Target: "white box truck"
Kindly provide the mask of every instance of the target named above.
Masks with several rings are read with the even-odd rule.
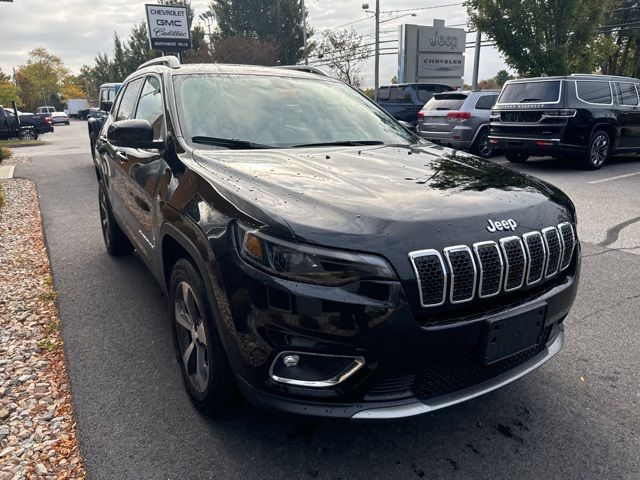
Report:
[[[68,116],[74,118],[78,118],[79,110],[89,109],[90,105],[86,99],[69,99],[67,102],[67,107],[66,112]]]

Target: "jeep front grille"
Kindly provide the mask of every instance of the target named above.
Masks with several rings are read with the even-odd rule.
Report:
[[[513,236],[502,238],[498,242],[488,241],[475,243],[471,248],[465,245],[459,245],[445,248],[442,256],[439,251],[434,249],[411,252],[409,257],[418,281],[420,302],[423,307],[433,307],[442,305],[447,301],[453,304],[469,302],[475,298],[486,298],[520,289],[526,286],[535,285],[555,275],[570,265],[576,245],[575,231],[571,223],[563,223],[555,227],[544,228],[541,232],[535,231],[527,233],[521,237]]]

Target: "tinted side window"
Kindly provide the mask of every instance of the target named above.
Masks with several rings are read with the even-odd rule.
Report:
[[[135,109],[138,92],[143,79],[136,79],[129,83],[120,100],[120,101],[115,120],[118,121],[132,118],[133,113]]]
[[[476,109],[486,110],[490,110],[496,102],[498,95],[484,95],[479,98],[476,103],[475,108]]]
[[[380,87],[379,89],[378,96],[378,100],[385,101],[389,100],[389,87]]]
[[[639,104],[638,98],[638,94],[636,90],[635,85],[631,83],[625,83],[619,82],[616,83],[618,96],[618,100],[621,105],[625,105],[636,106]]]
[[[579,99],[586,102],[598,104],[612,104],[612,99],[611,90],[609,82],[601,81],[576,81],[577,94]]]
[[[391,87],[390,95],[389,100],[392,102],[399,102],[397,103],[406,102],[411,102],[411,92],[410,87],[406,86],[402,87]]]
[[[162,138],[164,122],[164,112],[160,81],[156,76],[149,76],[145,81],[140,97],[136,113],[135,118],[147,120],[152,126],[154,133],[154,140],[158,140]]]

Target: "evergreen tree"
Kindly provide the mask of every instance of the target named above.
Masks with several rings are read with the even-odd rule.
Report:
[[[303,55],[303,14],[300,0],[212,0],[210,7],[216,20],[217,28],[214,39],[225,39],[233,37],[247,37],[266,42],[277,42],[278,48],[278,63],[283,64],[293,64],[299,61]],[[308,38],[313,34],[312,30],[308,29]]]

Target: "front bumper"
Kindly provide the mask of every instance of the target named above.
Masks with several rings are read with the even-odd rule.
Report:
[[[564,344],[564,328],[560,324],[554,332],[542,351],[511,369],[488,380],[458,391],[429,399],[422,400],[414,396],[399,401],[375,402],[360,402],[349,405],[325,403],[317,403],[305,401],[296,401],[262,392],[252,387],[247,382],[240,380],[239,385],[241,390],[247,399],[255,406],[259,408],[282,411],[293,414],[323,417],[346,418],[361,420],[390,419],[408,417],[427,413],[460,403],[488,393],[521,378],[541,366],[555,356],[561,349]]]
[[[563,341],[563,322],[575,298],[579,275],[579,251],[565,275],[546,290],[501,308],[496,305],[483,306],[478,312],[436,324],[421,324],[409,305],[400,286],[392,289],[387,301],[362,298],[358,293],[297,283],[273,277],[245,263],[235,254],[228,255],[221,266],[230,308],[218,326],[240,388],[249,402],[261,408],[311,416],[345,418],[391,418],[420,414],[461,402],[498,388],[519,378],[546,362],[561,349]],[[308,388],[276,382],[270,374],[273,363],[282,353],[292,351],[364,358],[365,365],[341,384],[320,388]],[[546,308],[543,336],[531,350],[497,362],[495,369],[483,369],[477,357],[489,321],[518,315],[541,306]],[[438,380],[435,386],[430,381],[431,375]],[[451,373],[457,375],[456,380],[449,380]]]

